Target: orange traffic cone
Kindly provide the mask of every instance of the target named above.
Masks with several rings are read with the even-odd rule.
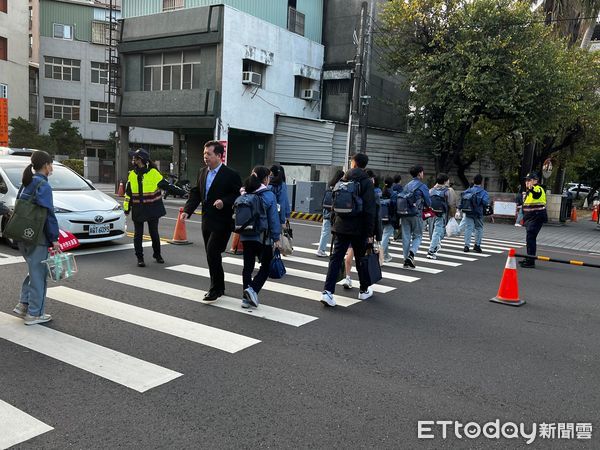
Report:
[[[180,208],[174,232],[172,239],[167,242],[177,245],[181,245],[192,244],[187,239],[187,235],[185,221],[181,220],[181,215],[183,212],[183,208]]]
[[[599,205],[596,205],[593,209],[591,220],[595,222],[598,222],[598,213]]]
[[[236,255],[239,253],[243,253],[243,244],[240,239],[240,235],[237,233],[233,233],[233,238],[231,248],[230,247],[229,253]]]
[[[117,193],[117,196],[122,197],[124,197],[125,193],[125,187],[123,181],[120,181]]]
[[[570,218],[572,222],[577,222],[577,215],[576,208],[577,207],[573,206],[571,211],[571,215]]]
[[[520,306],[526,303],[525,301],[519,299],[518,288],[517,268],[516,267],[515,249],[510,248],[507,260],[498,292],[496,297],[492,298],[490,301],[513,306]]]

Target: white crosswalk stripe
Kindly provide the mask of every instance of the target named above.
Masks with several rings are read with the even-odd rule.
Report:
[[[24,442],[54,429],[54,428],[44,423],[4,401],[0,400],[0,449],[8,449],[8,448]]]
[[[261,304],[259,308],[245,309],[241,308],[241,298],[235,298],[227,296],[222,296],[216,302],[208,303],[202,300],[206,292],[201,290],[188,287],[176,284],[130,274],[116,276],[107,278],[107,280],[176,297],[232,311],[253,317],[257,317],[298,327],[317,319],[317,317],[273,307]]]
[[[110,317],[201,344],[231,353],[235,353],[260,342],[261,341],[217,328],[201,324],[120,302],[63,286],[48,288],[48,298]]]
[[[316,301],[320,301],[321,291],[317,291],[305,288],[292,286],[287,284],[277,282],[267,281],[261,290],[271,291],[304,299]],[[178,272],[185,273],[206,278],[210,278],[209,270],[205,268],[183,264],[175,266],[167,267],[166,269]],[[336,303],[338,306],[347,307],[360,302],[360,300],[342,296],[336,294]],[[225,281],[228,283],[242,285],[242,279],[240,275],[236,274],[225,273]]]
[[[469,257],[465,256],[461,256],[445,253],[443,249],[435,254],[439,257],[456,260],[472,262],[477,260],[477,258]],[[402,251],[402,245],[396,244],[391,244],[389,249],[394,249],[398,251]],[[417,254],[427,255],[428,251],[426,250],[417,250]]]
[[[456,244],[450,243],[445,240],[441,244],[442,246],[441,251],[445,253],[458,254],[464,255],[464,244]],[[496,250],[488,250],[487,248],[483,250],[485,252],[473,254],[473,256],[480,257],[488,257],[492,254],[497,254],[502,253],[502,251]],[[428,238],[423,238],[422,243],[420,247],[422,247],[427,250],[429,249],[431,242]]]
[[[325,283],[326,274],[307,271],[291,268],[286,266],[286,275],[289,275],[307,279],[321,282]],[[385,286],[378,284],[372,286],[374,292],[385,293],[392,291],[396,289],[395,287]],[[243,261],[239,259],[231,257],[225,257],[222,262],[229,264],[239,266],[243,266]],[[344,281],[341,281],[337,284],[342,285]],[[352,281],[358,283],[357,278]]]
[[[69,335],[44,326],[24,326],[21,319],[0,312],[0,337],[16,344],[53,358],[140,392],[144,392],[154,387],[161,385],[181,376],[182,374],[136,358]]]

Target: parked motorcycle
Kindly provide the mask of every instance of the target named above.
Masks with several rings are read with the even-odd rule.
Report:
[[[188,198],[189,194],[191,188],[189,180],[179,180],[176,174],[170,174],[167,178],[169,185],[164,191],[163,198],[167,199],[169,195],[174,196],[172,197]]]

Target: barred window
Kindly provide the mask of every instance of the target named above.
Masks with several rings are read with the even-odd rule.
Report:
[[[200,89],[200,49],[195,50],[179,51],[157,54],[149,54],[144,57],[144,91]]]
[[[73,25],[67,25],[55,23],[53,25],[53,37],[59,39],[72,40],[73,38]]]
[[[170,11],[184,8],[184,0],[163,0],[163,12],[168,11]]]
[[[66,119],[75,121],[79,121],[80,117],[80,100],[72,99],[48,97],[44,97],[44,117],[51,119]]]
[[[8,98],[8,85],[6,84],[0,84],[0,98]]]
[[[100,84],[108,84],[108,63],[97,62],[91,61],[91,83]]]
[[[45,56],[45,77],[66,81],[80,81],[80,60],[62,58],[58,57]]]
[[[115,119],[114,115],[109,114],[108,109],[108,105],[106,102],[102,102],[90,101],[90,121],[98,123],[115,123]],[[111,103],[111,108],[115,107]]]

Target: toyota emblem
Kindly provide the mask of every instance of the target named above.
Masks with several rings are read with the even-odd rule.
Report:
[[[99,215],[94,217],[94,221],[99,224],[100,223],[102,223],[104,221],[104,217]]]

